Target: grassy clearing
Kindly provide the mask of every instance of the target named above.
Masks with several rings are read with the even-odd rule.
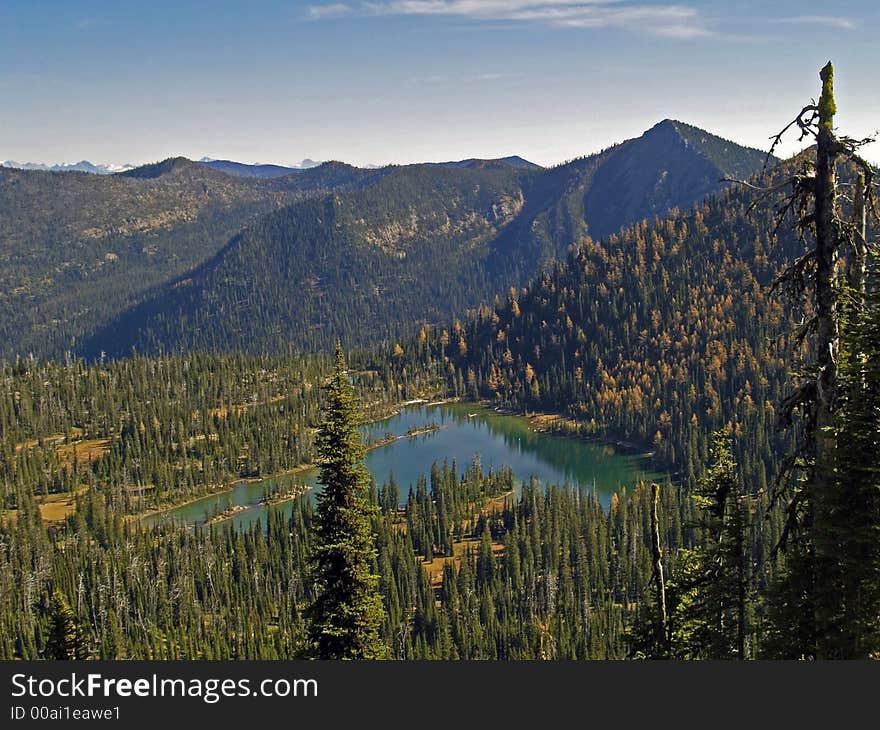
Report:
[[[452,563],[458,568],[461,564],[462,559],[466,556],[468,552],[475,553],[479,550],[480,540],[475,538],[468,538],[453,543],[453,556],[438,556],[429,561],[422,561],[422,567],[426,572],[432,585],[436,589],[442,587],[444,570],[446,565]],[[504,545],[499,541],[492,541],[492,551],[497,558],[504,552]]]
[[[39,506],[41,517],[45,523],[55,523],[62,522],[75,512],[76,508],[76,502],[74,496],[68,493],[60,493],[44,497],[39,500]]]
[[[59,493],[46,496],[38,496],[36,499],[42,520],[48,524],[56,524],[64,521],[76,511],[76,496],[83,493],[86,488],[81,488],[74,494],[66,493]],[[5,521],[12,525],[16,524],[18,517],[18,509],[13,509],[0,512],[0,519]]]
[[[102,438],[68,443],[60,445],[56,448],[56,453],[63,466],[72,467],[76,459],[80,464],[97,462],[109,452],[110,448],[110,438]]]

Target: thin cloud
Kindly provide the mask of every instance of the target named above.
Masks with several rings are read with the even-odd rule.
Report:
[[[334,3],[325,5],[314,5],[309,7],[307,11],[307,16],[313,20],[318,20],[341,17],[347,15],[352,14],[356,11],[352,6],[342,3]]]
[[[857,26],[856,22],[846,17],[815,15],[803,15],[777,19],[772,22],[780,24],[813,25],[820,25],[828,27],[833,27],[848,30],[855,30]]]
[[[621,0],[387,0],[383,2],[340,3],[313,5],[308,8],[307,17],[316,20],[347,15],[368,16],[408,15],[413,16],[452,16],[468,18],[479,21],[511,21],[519,23],[535,23],[558,27],[593,29],[610,28],[644,32],[660,36],[683,39],[714,35],[696,9],[685,5],[640,5]]]
[[[490,73],[483,73],[477,74],[471,77],[471,81],[482,82],[492,82],[515,77],[512,74],[488,72]]]

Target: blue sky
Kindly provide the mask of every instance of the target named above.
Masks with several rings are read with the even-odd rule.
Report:
[[[296,163],[304,158],[345,160],[357,164],[521,155],[545,165],[589,153],[638,134],[665,117],[677,118],[758,148],[818,92],[818,68],[831,57],[836,65],[840,128],[855,137],[880,129],[880,78],[876,73],[880,6],[877,2],[722,2],[718,0],[410,0],[206,1],[0,0],[0,158],[20,161],[142,163],[174,155],[223,157],[250,162]],[[867,155],[880,161],[878,144]]]

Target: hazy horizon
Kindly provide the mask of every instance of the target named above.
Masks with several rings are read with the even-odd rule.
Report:
[[[361,166],[519,156],[548,167],[639,135],[665,117],[677,119],[743,145],[767,150],[770,138],[819,92],[818,70],[830,57],[835,63],[840,128],[853,137],[871,136],[880,125],[880,94],[871,63],[880,10],[867,1],[838,3],[832,16],[817,2],[737,3],[735,8],[716,0],[676,3],[624,0],[404,0],[381,2],[191,2],[156,1],[148,7],[126,8],[101,0],[50,4],[53,10],[14,0],[0,8],[0,92],[6,102],[0,112],[0,160],[41,163],[143,164],[171,157],[228,159],[248,163],[295,165],[304,159],[339,160]],[[790,135],[779,151],[785,156],[799,149],[796,135]],[[877,143],[866,152],[870,159],[880,159]]]

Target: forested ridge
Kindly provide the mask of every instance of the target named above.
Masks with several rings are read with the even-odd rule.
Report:
[[[556,264],[524,289],[511,289],[505,300],[447,328],[428,328],[408,346],[408,355],[423,367],[444,373],[453,392],[484,398],[508,408],[557,411],[580,422],[582,433],[638,440],[652,446],[662,461],[674,465],[686,481],[692,481],[708,457],[708,434],[723,427],[736,437],[736,453],[755,488],[762,490],[775,472],[778,441],[774,435],[775,412],[785,391],[788,346],[784,328],[792,315],[768,290],[784,263],[795,255],[796,237],[784,234],[774,242],[772,206],[749,212],[752,195],[745,189],[732,189],[684,213],[677,211],[664,220],[641,223],[603,240],[584,239],[570,250],[566,261]]]
[[[400,168],[363,193],[332,195],[292,206],[253,224],[209,262],[121,318],[84,345],[87,353],[106,351],[119,356],[133,347],[142,352],[188,349],[275,351],[289,338],[285,333],[296,332],[295,346],[308,351],[327,344],[338,333],[360,346],[412,329],[418,319],[435,321],[446,317],[453,308],[472,304],[473,294],[489,287],[479,263],[491,236],[514,217],[522,204],[521,182],[508,169],[484,171],[421,167],[416,169]]]
[[[255,218],[304,197],[367,185],[386,174],[381,170],[362,170],[338,163],[329,163],[291,176],[269,180],[236,178],[178,157],[116,175],[100,176],[78,172],[62,173],[0,168],[0,333],[3,343],[0,354],[6,358],[30,354],[59,357],[79,350],[82,339],[123,311],[138,303],[150,289],[195,267],[217,253],[239,231]]]
[[[758,171],[764,155],[676,121],[665,120],[640,137],[546,171],[493,160],[385,168],[383,176],[361,190],[337,192],[261,217],[201,266],[164,285],[80,343],[78,351],[91,358],[105,351],[115,356],[190,350],[277,352],[292,346],[302,351],[327,350],[340,337],[350,346],[367,347],[413,334],[422,323],[441,323],[515,286],[525,285],[546,265],[564,255],[567,246],[589,231],[601,235],[680,205],[689,207],[726,184],[720,178]],[[282,180],[300,180],[313,169]]]

